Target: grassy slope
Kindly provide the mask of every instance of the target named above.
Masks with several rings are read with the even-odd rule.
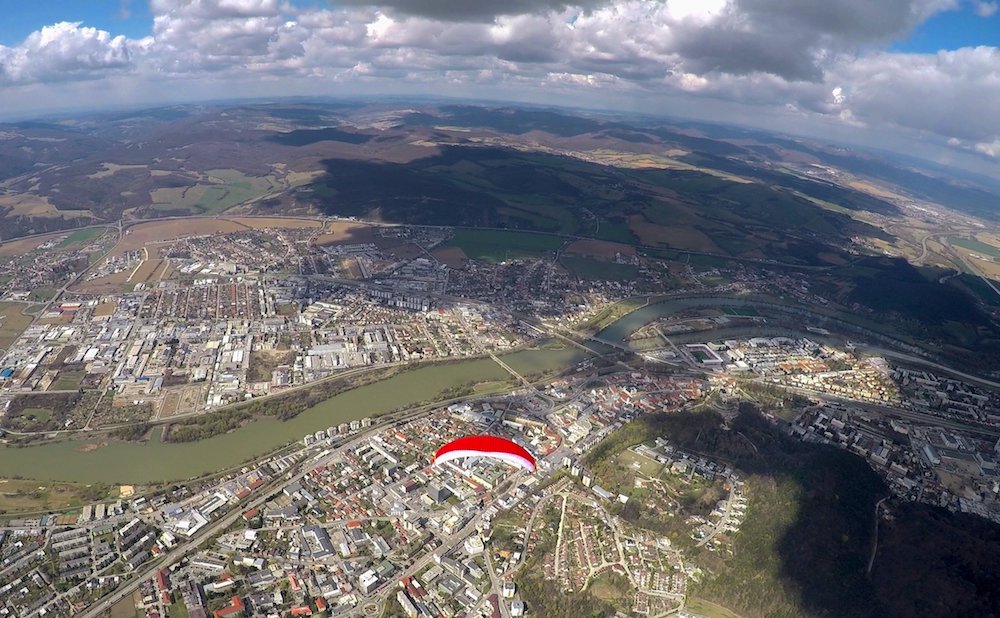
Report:
[[[758,417],[745,414],[736,421],[732,431],[723,431],[715,414],[678,414],[643,417],[612,436],[589,456],[590,466],[599,467],[621,449],[660,434],[684,448],[734,462],[745,474],[751,503],[741,533],[734,539],[733,557],[725,560],[707,552],[697,558],[709,574],[705,581],[692,589],[692,594],[749,616],[849,615],[854,616],[884,615],[871,584],[863,576],[870,541],[873,505],[885,492],[879,479],[862,460],[845,452],[794,442]]]

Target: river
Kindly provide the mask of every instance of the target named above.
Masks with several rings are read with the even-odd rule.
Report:
[[[444,391],[471,383],[502,382],[510,376],[491,359],[475,359],[464,362],[416,368],[379,382],[354,389],[335,396],[287,421],[268,419],[257,420],[229,433],[190,443],[165,443],[156,439],[143,443],[129,443],[108,439],[99,433],[90,441],[80,437],[34,446],[0,448],[0,477],[19,477],[43,480],[137,484],[181,480],[231,468],[318,430],[412,405],[417,402],[441,399]],[[651,321],[676,312],[697,307],[726,306],[754,306],[754,300],[706,297],[668,300],[641,308],[624,316],[601,331],[599,337],[619,341]],[[501,359],[522,376],[567,368],[587,357],[583,351],[549,340],[534,348],[505,354]]]
[[[145,443],[127,443],[96,435],[91,442],[79,437],[36,446],[0,447],[0,478],[15,476],[43,480],[137,484],[181,480],[229,468],[272,451],[309,433],[346,422],[380,414],[418,402],[438,399],[449,389],[471,383],[504,381],[510,376],[491,359],[475,359],[466,362],[416,368],[379,382],[341,393],[287,421],[260,419],[229,433],[190,443],[165,443],[155,439]],[[526,373],[558,369],[583,360],[584,353],[556,345],[506,354],[503,358],[516,371]]]

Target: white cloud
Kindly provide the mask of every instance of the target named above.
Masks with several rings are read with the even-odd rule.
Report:
[[[996,14],[1000,8],[1000,4],[996,1],[975,1],[974,10],[977,15],[984,18],[989,18]]]
[[[437,93],[443,85],[474,96],[486,92],[565,100],[563,95],[578,90],[582,101],[612,101],[616,92],[647,101],[673,97],[737,104],[752,118],[768,114],[781,120],[814,118],[843,126],[892,126],[958,140],[988,155],[1000,137],[1000,52],[989,46],[931,54],[907,54],[878,51],[937,11],[956,7],[955,0],[590,0],[569,4],[556,0],[532,4],[477,2],[462,8],[457,0],[387,0],[377,7],[364,0],[329,8],[299,7],[280,0],[151,0],[152,34],[136,41],[79,24],[62,23],[40,29],[14,47],[0,47],[1,108],[19,104],[18,89],[34,83],[32,92],[68,92],[67,82],[116,76],[115,87],[139,97],[145,83],[198,83],[197,92],[227,91],[227,84],[255,94],[326,92],[332,86],[381,84],[382,89]]]
[[[120,71],[131,66],[132,57],[127,39],[123,36],[112,36],[106,31],[88,27],[82,27],[80,23],[60,22],[30,34],[21,44],[15,47],[0,46],[0,84],[23,84],[37,82],[58,82],[97,78],[112,71]]]
[[[934,54],[910,54],[880,53],[836,65],[829,71],[840,81],[853,84],[848,104],[857,117],[972,141],[981,141],[1000,136],[1000,108],[995,102],[1000,99],[1000,49],[988,47],[978,47]]]
[[[984,142],[975,144],[974,149],[978,152],[994,158],[1000,157],[1000,138],[988,143]]]

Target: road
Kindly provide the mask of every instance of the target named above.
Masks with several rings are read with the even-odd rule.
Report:
[[[430,564],[436,555],[445,555],[474,531],[481,522],[483,517],[482,512],[469,520],[459,531],[447,536],[439,537],[441,544],[433,551],[428,551],[419,559],[398,575],[394,575],[392,579],[380,585],[376,592],[380,596],[384,591],[384,586],[394,581],[401,580],[407,577],[411,577]],[[516,473],[510,477],[515,487],[522,473]]]
[[[865,351],[871,352],[878,355],[896,359],[910,364],[924,366],[989,388],[1000,389],[1000,383],[989,379],[959,371],[936,362],[909,354],[868,345],[858,345],[857,347]]]
[[[567,495],[562,495],[562,502],[559,525],[557,531],[557,537],[555,549],[554,569],[557,576],[562,571],[560,570],[563,543],[564,525],[568,499]]]
[[[1000,297],[1000,288],[989,278],[982,273],[973,263],[968,260],[958,251],[954,249],[948,241],[947,237],[943,236],[939,239],[952,254],[956,258],[972,273],[979,277],[987,285]]]
[[[670,346],[679,359],[686,361],[689,365],[693,367],[695,366],[689,356],[683,354],[676,344],[666,336],[658,326],[653,327],[654,332]]]
[[[925,260],[929,250],[927,244],[934,234],[932,233],[928,233],[921,238],[921,254],[917,257],[916,261],[921,263]]]
[[[487,355],[502,368],[522,383],[528,390],[530,392],[548,403],[550,408],[552,407],[552,402],[549,398],[536,388],[536,386],[530,381],[517,372],[491,351]]]
[[[240,504],[229,513],[202,529],[194,538],[175,548],[159,559],[151,562],[146,569],[133,575],[126,584],[110,593],[75,618],[97,618],[122,599],[131,594],[145,581],[154,576],[157,570],[168,567],[194,552],[216,535],[235,523],[245,511],[262,506],[284,487],[301,481],[310,470],[337,456],[342,452],[369,438],[371,434],[401,420],[397,417],[375,424],[367,430],[332,450],[320,460],[306,460],[300,464],[305,468],[291,478],[277,477],[260,489],[257,497],[246,503]],[[411,414],[403,413],[402,417],[409,420],[427,412],[421,411]]]
[[[866,574],[870,577],[877,551],[878,545],[878,536],[880,519],[879,514],[879,510],[881,506],[888,498],[888,496],[881,498],[875,505],[874,512],[875,517],[872,549],[866,570]]]
[[[198,549],[207,541],[230,526],[234,524],[245,510],[258,507],[267,502],[278,487],[274,486],[263,487],[259,497],[233,511],[205,528],[193,539],[169,552],[140,573],[133,575],[126,583],[80,614],[77,618],[97,618],[121,600],[138,589],[143,582],[153,577],[158,570],[177,562]],[[300,478],[306,473],[302,473]]]
[[[715,538],[728,520],[731,513],[735,490],[735,485],[730,483],[729,495],[726,501],[726,508],[724,514],[717,524],[713,527],[712,532],[699,542],[696,545],[699,547],[703,546]]]
[[[813,397],[837,402],[863,409],[886,416],[893,416],[916,422],[925,425],[941,427],[988,436],[992,439],[1000,437],[1000,427],[971,424],[883,404],[862,401],[841,397],[820,391],[782,384],[769,382],[765,384],[777,386],[783,389],[809,397]]]
[[[496,572],[496,568],[493,562],[492,552],[486,551],[486,556],[487,568],[490,577],[492,590],[497,594],[501,617],[504,618],[511,618],[510,613],[509,606],[504,600],[502,592],[502,584]],[[489,596],[485,595],[484,599]]]

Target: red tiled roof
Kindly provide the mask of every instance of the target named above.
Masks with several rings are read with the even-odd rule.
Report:
[[[223,618],[227,616],[238,615],[243,613],[245,608],[243,601],[238,595],[234,595],[230,605],[224,608],[217,610],[213,613],[214,618]]]

